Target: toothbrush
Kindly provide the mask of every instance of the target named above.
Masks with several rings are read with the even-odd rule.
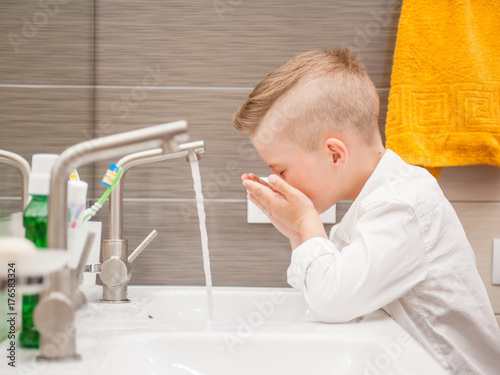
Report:
[[[101,182],[104,185],[108,187],[104,193],[98,201],[84,212],[84,216],[82,221],[85,222],[92,218],[99,210],[105,202],[111,193],[114,189],[122,174],[124,168],[116,166],[114,163],[111,163],[109,168],[103,178]]]

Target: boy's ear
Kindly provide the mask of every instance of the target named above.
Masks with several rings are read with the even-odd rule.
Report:
[[[348,151],[346,145],[340,139],[336,138],[329,138],[325,141],[325,145],[328,150],[330,156],[333,164],[340,169],[344,169],[347,163],[348,157]]]

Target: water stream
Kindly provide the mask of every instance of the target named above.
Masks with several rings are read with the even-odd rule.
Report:
[[[203,201],[204,200],[202,191],[201,178],[198,161],[196,160],[191,161],[191,168],[196,196],[196,200],[199,219],[199,223],[201,235],[201,239],[203,255],[203,260],[206,283],[207,292],[208,314],[208,318],[212,320],[214,317],[214,304],[212,290],[212,284],[210,264],[208,242],[208,237],[206,227],[206,218]]]

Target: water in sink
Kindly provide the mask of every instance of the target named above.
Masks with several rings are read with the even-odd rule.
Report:
[[[213,320],[214,314],[214,303],[212,293],[212,284],[210,264],[208,242],[208,236],[206,226],[206,218],[203,201],[203,197],[200,172],[199,167],[198,160],[191,160],[191,168],[196,196],[197,208],[198,212],[202,246],[204,270],[205,274],[208,310],[208,318]]]

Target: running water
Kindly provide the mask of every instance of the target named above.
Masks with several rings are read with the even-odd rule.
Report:
[[[206,227],[206,218],[203,201],[203,197],[200,172],[198,160],[193,160],[191,163],[191,168],[195,191],[201,236],[204,268],[207,292],[208,312],[208,319],[214,319],[214,304],[212,290],[212,284],[209,255],[208,242],[208,237]]]

